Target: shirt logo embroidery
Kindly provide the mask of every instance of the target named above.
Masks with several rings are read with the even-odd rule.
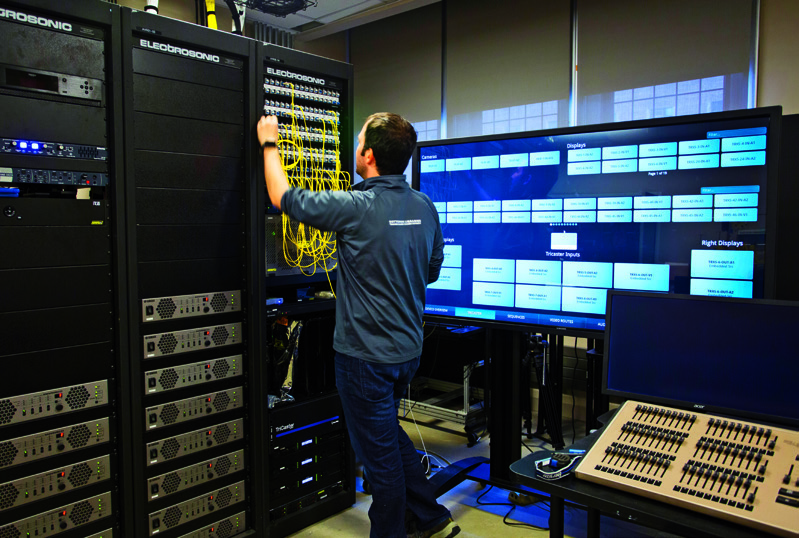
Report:
[[[413,219],[409,220],[390,220],[389,223],[390,226],[404,226],[421,225],[422,223],[421,219]]]

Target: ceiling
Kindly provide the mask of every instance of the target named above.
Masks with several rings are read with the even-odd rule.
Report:
[[[440,1],[441,0],[317,0],[317,5],[284,17],[279,17],[248,9],[245,20],[251,21],[255,20],[292,33],[295,39],[302,41],[308,41],[417,8]]]

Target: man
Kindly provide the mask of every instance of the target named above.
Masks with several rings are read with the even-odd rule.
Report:
[[[400,426],[397,415],[399,402],[418,368],[423,339],[422,318],[427,284],[437,281],[443,259],[443,239],[437,212],[429,197],[408,187],[403,174],[416,144],[416,131],[404,118],[392,113],[377,113],[368,118],[358,136],[355,171],[365,180],[356,192],[332,191],[317,192],[289,187],[275,143],[278,137],[277,117],[262,117],[256,129],[263,149],[266,184],[272,204],[296,220],[337,235],[338,263],[336,322],[334,339],[336,379],[353,448],[364,466],[373,493],[369,513],[372,537],[405,537],[406,507],[416,525],[416,537],[452,537],[460,531],[446,508],[437,502],[412,442]]]

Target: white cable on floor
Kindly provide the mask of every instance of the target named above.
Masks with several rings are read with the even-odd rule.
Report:
[[[415,427],[419,436],[420,440],[422,444],[424,454],[427,459],[428,468],[425,472],[426,475],[430,469],[430,457],[427,452],[423,438],[417,423],[411,407],[410,409],[410,413]]]

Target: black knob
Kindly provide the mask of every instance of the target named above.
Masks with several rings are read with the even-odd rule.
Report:
[[[205,346],[207,347],[211,345],[211,341],[210,340],[206,340],[204,343]]]
[[[67,528],[67,526],[68,526],[66,522],[63,521],[59,523],[59,528],[63,530]]]
[[[156,423],[158,419],[157,414],[153,413],[149,415],[149,422],[152,424]]]
[[[204,313],[208,313],[210,310],[211,309],[207,306],[206,305],[203,309]]]
[[[57,446],[57,450],[60,451],[64,450],[65,446],[66,445],[60,444],[58,445]]]
[[[148,379],[148,386],[151,388],[155,388],[157,384],[157,379],[153,377],[152,377]]]
[[[214,478],[214,474],[212,472],[208,472],[207,477],[209,480]]]
[[[156,449],[151,449],[150,452],[150,458],[153,459],[157,458],[158,456],[158,450]]]
[[[211,380],[212,377],[210,373],[207,373],[205,377],[206,380]]]
[[[61,404],[60,402],[55,405],[55,410],[58,411],[62,411],[64,407],[62,403]]]
[[[213,511],[215,508],[213,504],[209,504],[208,509],[210,510],[208,511]]]
[[[206,441],[206,445],[210,447],[211,445],[212,447],[213,441],[210,439],[209,439]]]
[[[67,486],[63,483],[59,483],[58,486],[57,485],[59,491],[63,491],[66,487]]]
[[[211,407],[207,407],[206,409],[206,413],[210,413],[212,412],[212,408]]]

